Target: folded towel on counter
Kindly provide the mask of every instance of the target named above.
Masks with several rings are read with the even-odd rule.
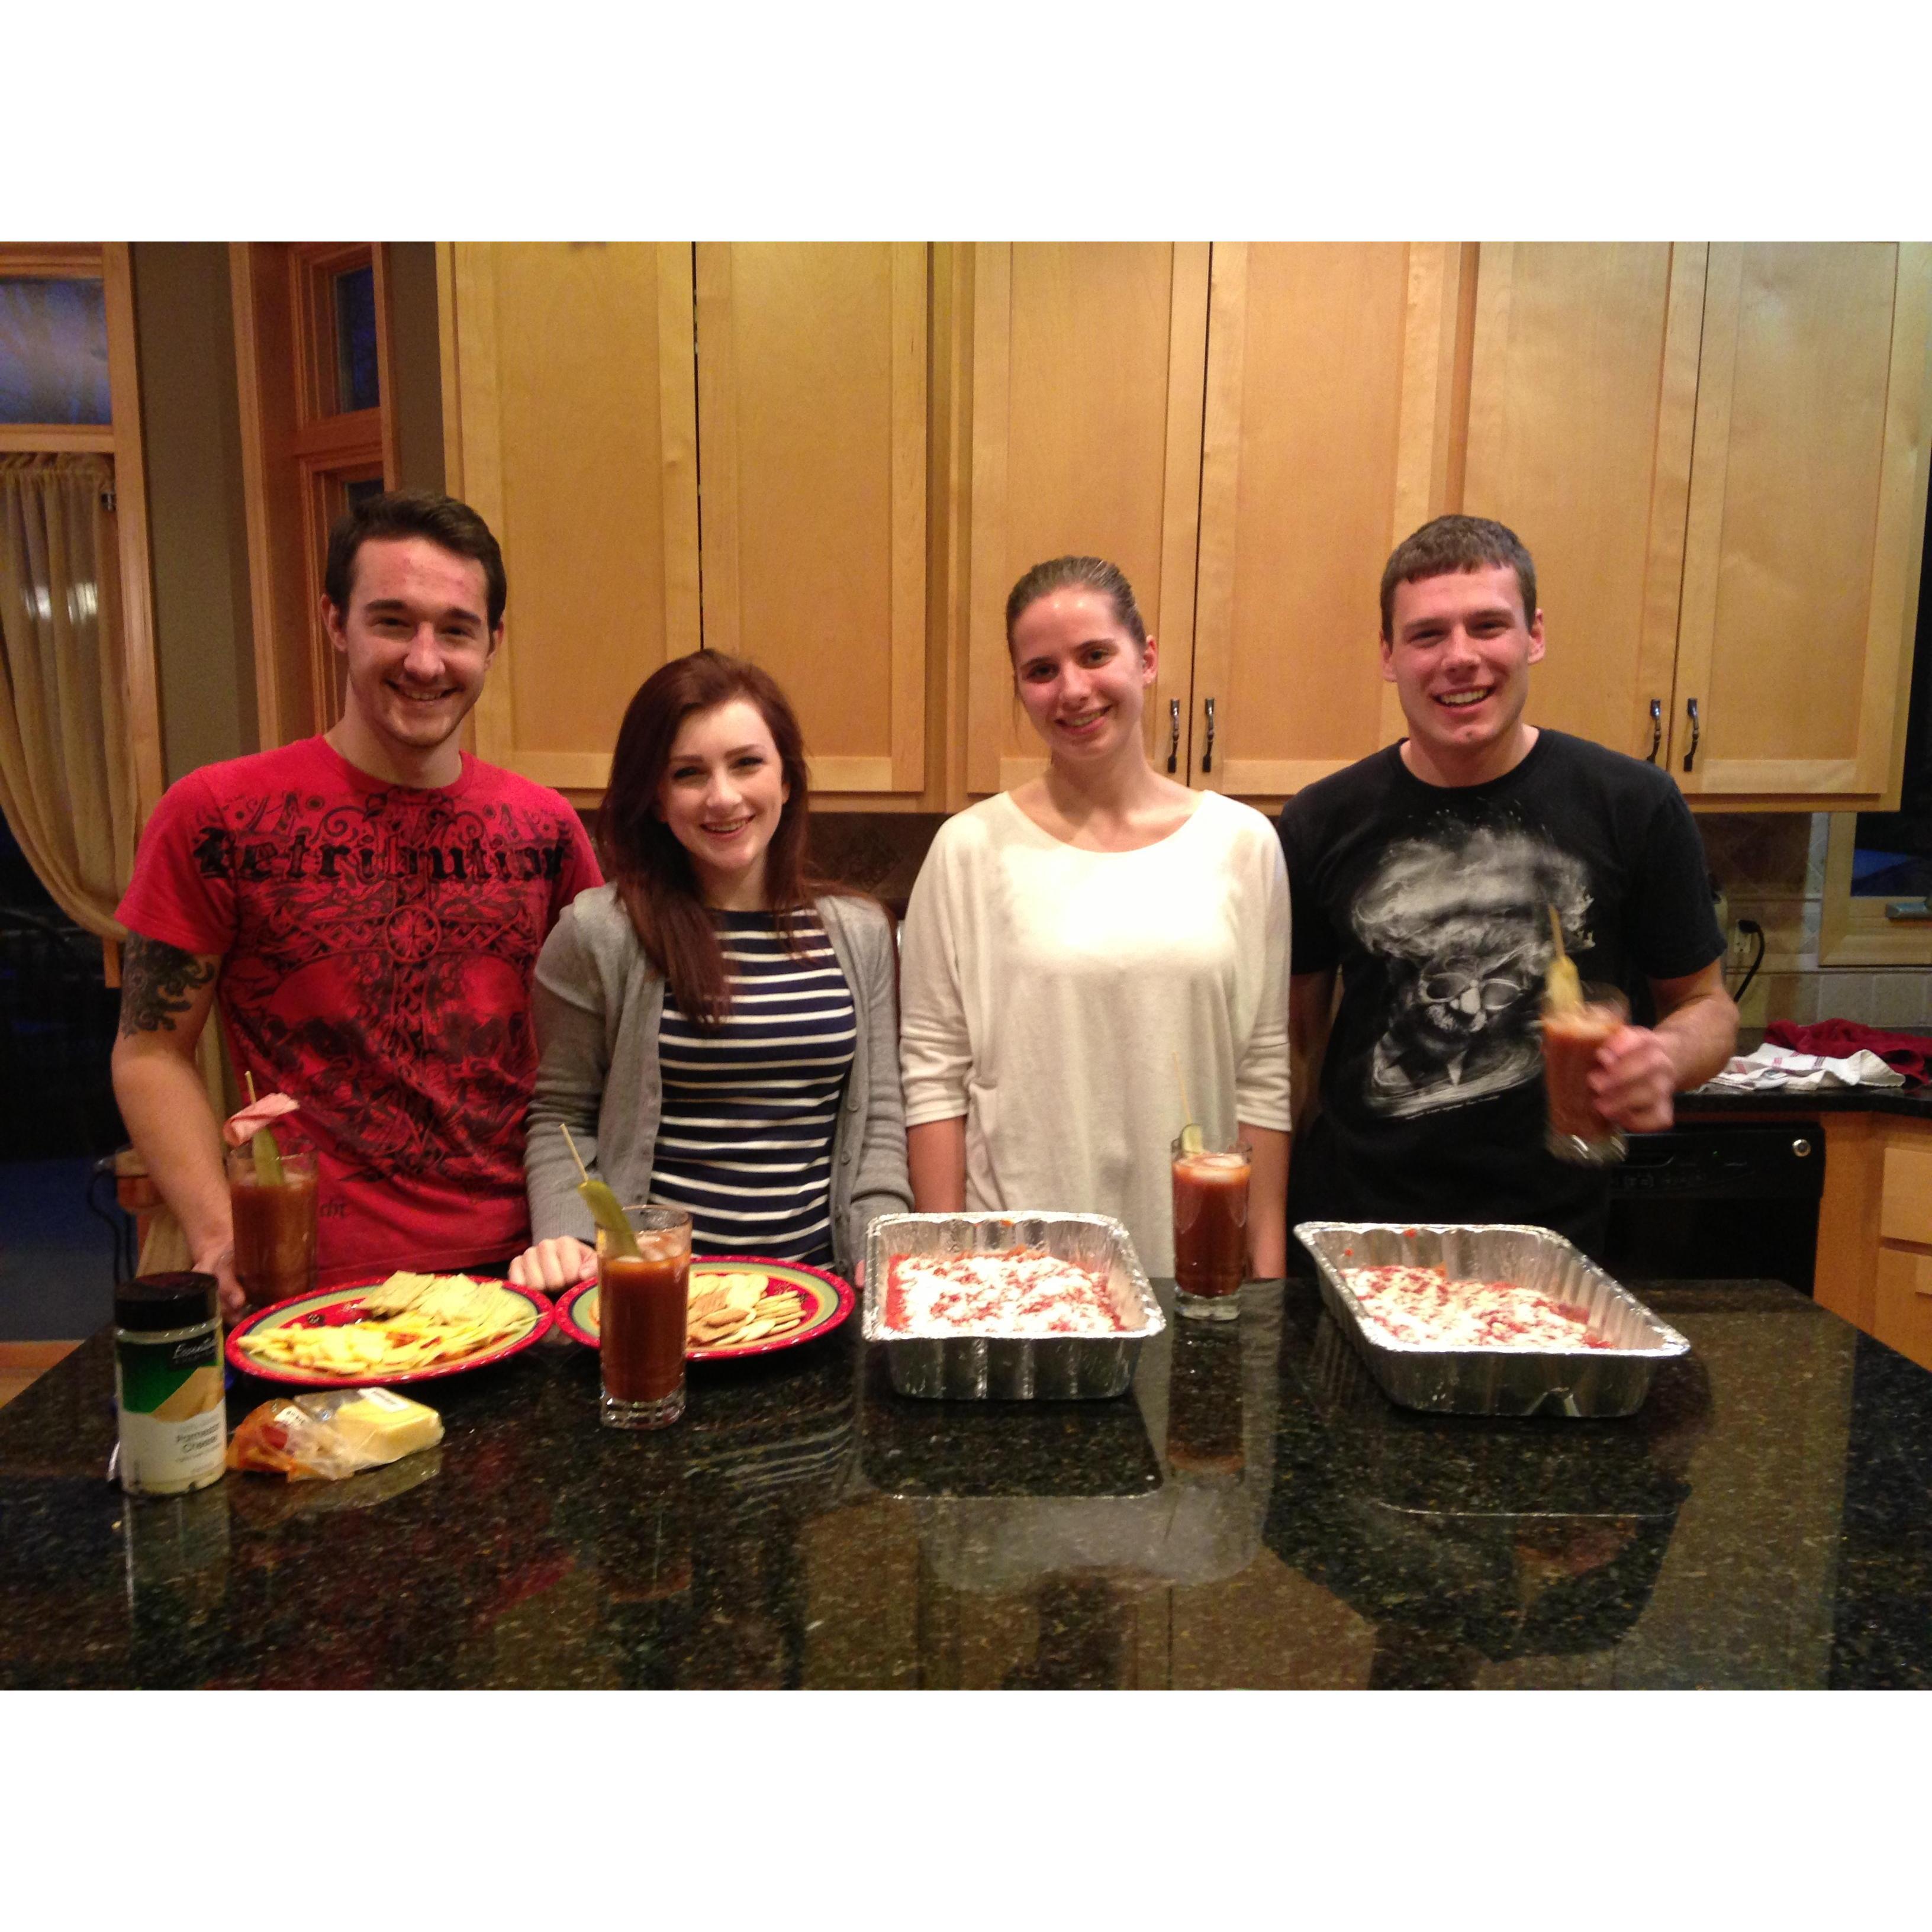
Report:
[[[1724,1070],[1698,1090],[1708,1092],[1770,1091],[1811,1092],[1856,1085],[1897,1088],[1906,1084],[1906,1076],[1892,1069],[1873,1052],[1862,1050],[1846,1057],[1827,1058],[1766,1043],[1748,1055],[1733,1057]]]
[[[1862,1052],[1876,1055],[1915,1087],[1925,1083],[1928,1057],[1932,1055],[1932,1038],[1886,1031],[1853,1022],[1833,1018],[1808,1025],[1778,1021],[1766,1028],[1766,1043],[1815,1055],[1839,1058]]]

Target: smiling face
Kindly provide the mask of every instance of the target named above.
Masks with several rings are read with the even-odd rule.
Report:
[[[331,643],[345,661],[344,715],[332,741],[350,761],[376,776],[406,784],[436,784],[452,782],[461,768],[455,734],[478,698],[500,636],[487,626],[488,587],[484,567],[422,536],[367,540],[355,555],[347,610],[323,598],[323,619]]]
[[[1141,756],[1139,735],[1144,692],[1156,680],[1156,641],[1150,637],[1143,650],[1119,622],[1107,597],[1095,591],[1067,587],[1043,596],[1027,607],[1012,624],[1012,652],[1018,692],[1034,727],[1057,758],[1085,764],[1126,754]]]
[[[1544,656],[1542,613],[1526,614],[1516,573],[1508,566],[1491,566],[1399,584],[1394,589],[1390,637],[1382,641],[1383,676],[1396,685],[1411,734],[1403,755],[1411,770],[1428,782],[1453,787],[1482,782],[1512,770],[1534,740],[1521,719],[1528,693],[1528,668]]]
[[[659,815],[690,857],[701,896],[711,906],[754,910],[764,908],[766,854],[790,794],[770,728],[758,705],[742,698],[686,716],[676,733],[656,798]]]

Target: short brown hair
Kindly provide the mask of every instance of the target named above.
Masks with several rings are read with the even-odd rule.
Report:
[[[1472,571],[1488,566],[1513,568],[1519,583],[1526,626],[1534,622],[1537,606],[1535,571],[1530,554],[1514,532],[1493,519],[1446,514],[1420,526],[1396,547],[1385,565],[1380,586],[1381,634],[1384,641],[1392,641],[1394,595],[1398,584],[1448,574]]]
[[[795,712],[776,680],[760,666],[726,654],[702,650],[668,662],[647,678],[632,700],[619,730],[596,839],[607,876],[616,885],[649,961],[666,977],[680,1010],[702,1031],[716,1030],[729,1012],[729,982],[715,926],[704,904],[688,853],[657,812],[658,800],[676,739],[687,717],[742,698],[758,710],[770,730],[789,794],[766,852],[766,905],[788,929],[785,914],[805,912],[832,886],[811,871],[807,856],[809,782],[804,741]]]
[[[454,555],[476,561],[482,566],[486,580],[488,628],[493,634],[500,627],[507,599],[506,575],[500,545],[483,518],[469,506],[447,495],[427,490],[385,492],[352,505],[332,529],[324,579],[324,590],[331,603],[346,617],[352,592],[355,557],[367,541],[420,536]]]
[[[1010,652],[1016,622],[1031,604],[1058,590],[1070,588],[1093,591],[1106,598],[1117,620],[1144,653],[1148,635],[1130,585],[1118,566],[1097,557],[1069,555],[1043,562],[1031,568],[1013,586],[1006,606],[1006,634]]]

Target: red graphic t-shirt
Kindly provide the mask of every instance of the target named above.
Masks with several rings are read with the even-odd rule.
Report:
[[[132,932],[194,953],[222,955],[218,990],[232,1062],[260,1090],[287,1092],[302,1107],[290,1124],[316,1146],[320,1176],[319,1282],[325,1286],[383,1274],[397,1268],[446,1268],[510,1254],[528,1239],[522,1142],[536,1065],[529,993],[538,950],[562,909],[601,878],[580,820],[560,795],[465,754],[457,782],[433,790],[388,785],[356,770],[320,738],[196,770],[170,788],[142,835],[132,883],[117,915]]]

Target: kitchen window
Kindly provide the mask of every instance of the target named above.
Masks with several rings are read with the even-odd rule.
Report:
[[[1899,806],[1892,812],[1832,814],[1820,924],[1820,961],[1822,966],[1932,964],[1932,521],[1929,521],[1922,566]]]

